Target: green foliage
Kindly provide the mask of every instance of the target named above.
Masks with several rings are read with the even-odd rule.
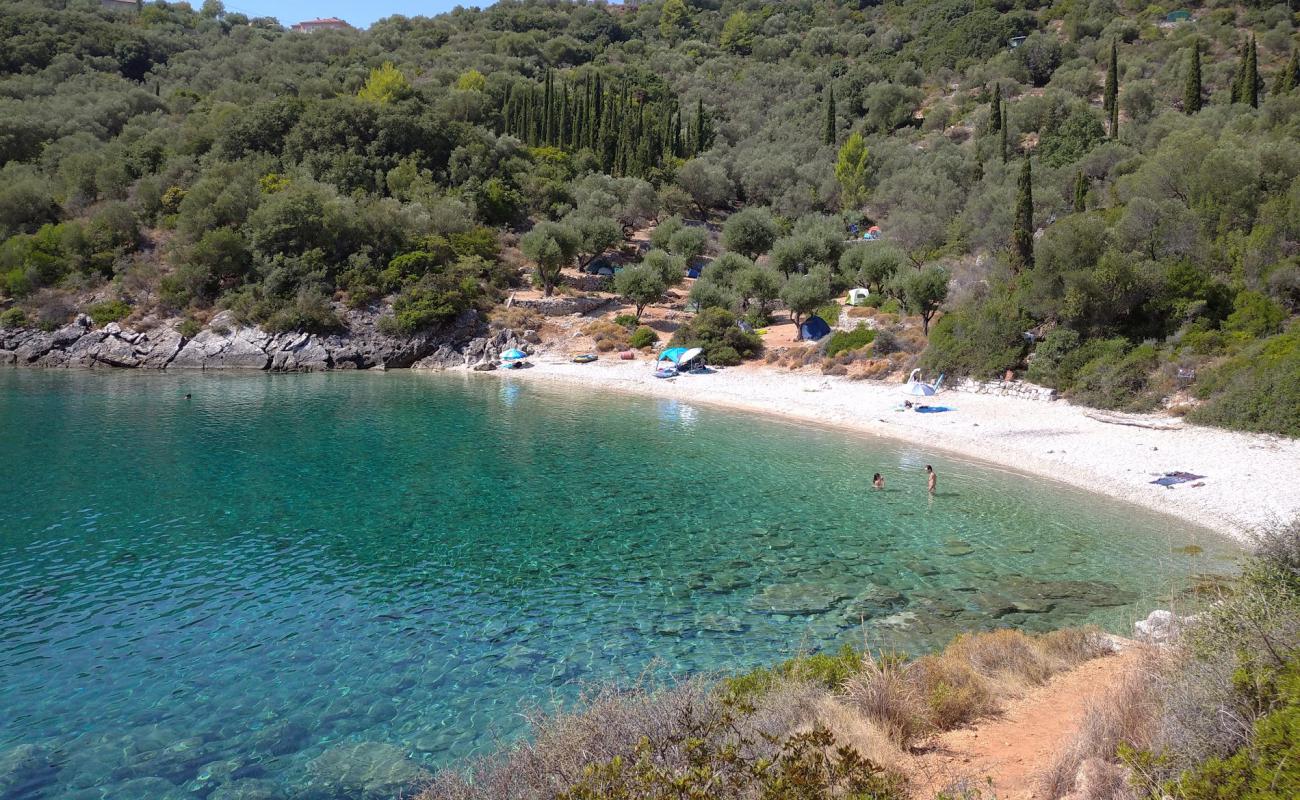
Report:
[[[687,734],[686,765],[676,768],[659,763],[648,740],[641,742],[629,759],[618,756],[608,762],[587,767],[579,784],[557,795],[558,800],[672,800],[676,798],[755,797],[764,800],[829,800],[836,797],[850,797],[859,800],[902,800],[905,796],[902,782],[862,756],[851,747],[839,746],[829,730],[817,723],[810,731],[786,735],[780,742],[777,754],[773,758],[755,756],[755,738],[722,735],[737,730],[731,711],[720,718],[693,724]]]
[[[0,314],[0,328],[16,329],[28,326],[28,320],[26,315],[22,308],[18,307],[10,307]]]
[[[849,285],[866,287],[874,294],[882,294],[904,264],[905,256],[895,248],[884,242],[873,242],[868,244],[859,244],[846,248],[839,262],[839,271]]]
[[[638,325],[639,321],[635,315],[629,314],[619,314],[614,317],[612,321],[615,324],[629,329],[630,330],[634,328]]]
[[[639,319],[646,305],[659,300],[667,289],[667,284],[661,271],[651,264],[645,262],[621,269],[614,277],[614,288],[617,293],[634,305],[636,318]]]
[[[758,355],[762,348],[762,339],[755,334],[746,332],[736,325],[736,316],[725,308],[704,308],[690,322],[678,328],[669,342],[670,346],[702,347],[707,363],[728,366]]]
[[[841,189],[841,205],[845,208],[859,207],[865,201],[868,176],[869,151],[860,133],[851,134],[839,151],[835,167],[835,175]]]
[[[1027,156],[1023,161],[1017,186],[1017,197],[1010,241],[1010,265],[1013,273],[1031,270],[1034,265],[1034,241],[1032,177],[1030,160]]]
[[[702,255],[707,245],[708,237],[707,233],[703,228],[693,227],[684,227],[673,234],[669,240],[667,248],[668,252],[682,259],[688,264]]]
[[[778,235],[778,228],[770,212],[766,208],[750,206],[732,215],[724,223],[722,231],[722,243],[727,249],[744,255],[752,259],[769,252]]]
[[[761,667],[739,675],[725,677],[721,683],[722,691],[733,701],[748,702],[769,691],[781,681],[790,679],[815,683],[829,690],[837,690],[851,677],[862,669],[863,655],[851,646],[846,644],[836,651],[800,655],[770,667]]]
[[[176,327],[176,331],[183,337],[187,339],[192,339],[202,331],[203,327],[197,320],[191,317],[185,317]]]
[[[791,313],[792,319],[796,326],[800,325],[803,317],[814,313],[833,296],[829,273],[822,268],[805,274],[795,274],[788,278],[780,291],[780,299]]]
[[[413,90],[405,75],[390,62],[384,62],[380,67],[372,69],[365,84],[357,93],[358,98],[364,101],[375,103],[392,103],[409,97]]]
[[[833,357],[841,353],[860,349],[870,344],[874,341],[876,334],[874,330],[861,324],[852,331],[834,331],[826,344],[826,353],[827,357]]]
[[[1060,366],[1061,371],[1073,375],[1066,393],[1082,402],[1099,408],[1138,411],[1149,410],[1158,399],[1148,393],[1151,374],[1157,363],[1157,350],[1153,345],[1145,344],[1133,347],[1124,339],[1093,340]],[[1092,356],[1075,368],[1074,364],[1090,355]]]
[[[1032,323],[1010,298],[1003,300],[991,300],[976,306],[963,307],[943,316],[930,332],[929,345],[921,361],[927,368],[952,375],[968,375],[983,379],[1000,376],[1007,370],[1018,368],[1025,356],[1027,344],[1023,334]]]
[[[1252,338],[1262,338],[1281,331],[1282,325],[1287,316],[1285,309],[1262,294],[1257,292],[1244,291],[1239,293],[1234,302],[1234,309],[1224,322],[1223,330],[1240,333]]]
[[[545,222],[535,227],[520,239],[520,248],[525,256],[534,262],[537,279],[542,286],[546,296],[550,297],[560,278],[562,268],[571,264],[581,245],[581,240],[577,232],[570,227],[559,223]]]
[[[86,308],[95,326],[101,327],[110,323],[120,321],[130,315],[132,309],[129,304],[119,299],[101,301]]]
[[[665,287],[670,287],[676,285],[683,279],[686,267],[685,260],[662,250],[651,250],[645,254],[641,263],[655,270],[661,275]]]
[[[1236,356],[1199,374],[1194,389],[1206,402],[1192,411],[1189,418],[1198,422],[1249,431],[1272,431],[1300,437],[1300,331],[1293,325],[1290,331],[1256,342]]]
[[[629,339],[629,346],[636,349],[648,347],[658,341],[658,336],[657,332],[646,326],[638,326],[632,333]]]
[[[892,284],[893,290],[908,313],[922,317],[924,333],[929,334],[929,323],[947,297],[950,277],[946,269],[938,266],[932,266],[919,271],[909,271],[898,276]]]

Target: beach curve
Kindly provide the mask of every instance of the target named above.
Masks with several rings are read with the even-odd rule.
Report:
[[[754,364],[663,380],[653,378],[648,360],[621,361],[605,358],[590,364],[574,364],[565,356],[540,354],[532,368],[497,373],[514,380],[633,393],[767,415],[898,440],[1063,483],[1203,526],[1248,545],[1252,533],[1300,516],[1300,445],[1300,441],[1274,435],[1256,434],[1184,424],[1173,427],[1145,427],[1102,421],[1093,410],[1060,399],[1052,402],[945,391],[940,397],[951,412],[927,415],[893,410],[904,400],[897,384],[787,371]],[[1203,479],[1168,488],[1150,483],[1163,474],[1177,471],[1203,475]],[[1126,415],[1159,426],[1174,419],[1165,414]]]

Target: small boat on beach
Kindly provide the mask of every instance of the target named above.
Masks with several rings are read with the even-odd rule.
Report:
[[[590,353],[574,356],[572,360],[575,363],[590,363],[598,360],[598,355]]]

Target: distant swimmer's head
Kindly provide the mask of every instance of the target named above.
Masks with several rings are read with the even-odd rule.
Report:
[[[876,472],[873,476],[873,481],[876,481],[881,479],[881,474]]]
[[[933,470],[932,466],[927,464],[925,468],[927,472],[933,472]]]

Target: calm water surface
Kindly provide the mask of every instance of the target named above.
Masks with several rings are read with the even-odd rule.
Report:
[[[1207,531],[1046,482],[906,446],[660,400],[561,391],[484,376],[377,374],[211,376],[4,371],[0,384],[0,797],[231,797],[235,779],[270,796],[329,796],[310,784],[322,754],[363,744],[361,759],[385,752],[432,769],[520,732],[520,707],[574,696],[581,681],[629,678],[651,665],[664,672],[740,669],[848,640],[915,651],[941,644],[961,629],[1012,625],[1036,630],[1091,621],[1119,631],[1197,573],[1229,571],[1236,550]],[[929,462],[941,475],[938,497],[926,497],[923,469]],[[874,471],[887,474],[887,492],[868,489]]]

